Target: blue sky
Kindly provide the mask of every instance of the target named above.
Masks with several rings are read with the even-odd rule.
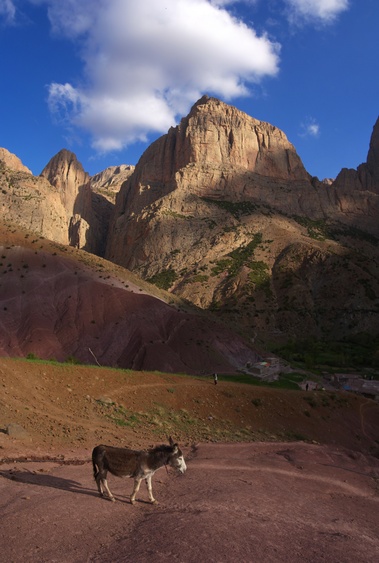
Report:
[[[335,177],[342,167],[355,168],[366,159],[372,129],[379,114],[379,42],[377,38],[379,21],[379,2],[375,0],[137,0],[0,0],[0,145],[15,153],[34,174],[39,174],[50,159],[63,147],[73,151],[88,172],[94,174],[111,165],[136,163],[148,144],[180,121],[195,101],[204,94],[216,96],[254,117],[280,127],[294,145],[309,173],[320,178]]]

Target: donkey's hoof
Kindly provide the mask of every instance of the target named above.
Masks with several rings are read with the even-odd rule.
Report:
[[[130,499],[130,503],[133,505],[137,504],[136,503],[135,499]]]
[[[116,499],[114,497],[110,497],[111,502],[116,502]]]

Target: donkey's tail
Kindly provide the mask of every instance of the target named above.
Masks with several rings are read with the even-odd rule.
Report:
[[[99,472],[99,469],[95,462],[93,460],[93,473],[95,481]]]
[[[98,447],[95,447],[92,453],[92,457],[93,471],[95,481],[100,470],[98,465],[96,461],[98,456]]]

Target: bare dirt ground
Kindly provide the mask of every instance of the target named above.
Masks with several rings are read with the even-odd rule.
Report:
[[[371,401],[348,394],[275,390],[221,381],[214,387],[212,380],[156,373],[141,373],[81,366],[58,365],[0,358],[0,562],[143,562],[147,561],[212,562],[375,562],[379,552],[379,460],[377,455],[379,419],[379,405]],[[182,444],[189,468],[183,477],[162,468],[152,481],[158,505],[148,504],[146,488],[141,487],[139,502],[133,507],[129,502],[133,481],[109,477],[109,485],[118,502],[113,503],[98,496],[92,473],[90,457],[93,446],[102,442],[139,448],[164,442],[170,434]]]

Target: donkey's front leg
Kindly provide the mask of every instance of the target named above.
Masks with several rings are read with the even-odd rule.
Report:
[[[152,488],[152,475],[150,475],[145,479],[148,492],[149,499],[151,503],[156,504],[157,504],[157,502],[155,498],[153,497]]]
[[[132,494],[130,498],[130,501],[134,506],[135,502],[136,495],[139,490],[142,479],[140,478],[135,478],[134,482],[134,486]]]

